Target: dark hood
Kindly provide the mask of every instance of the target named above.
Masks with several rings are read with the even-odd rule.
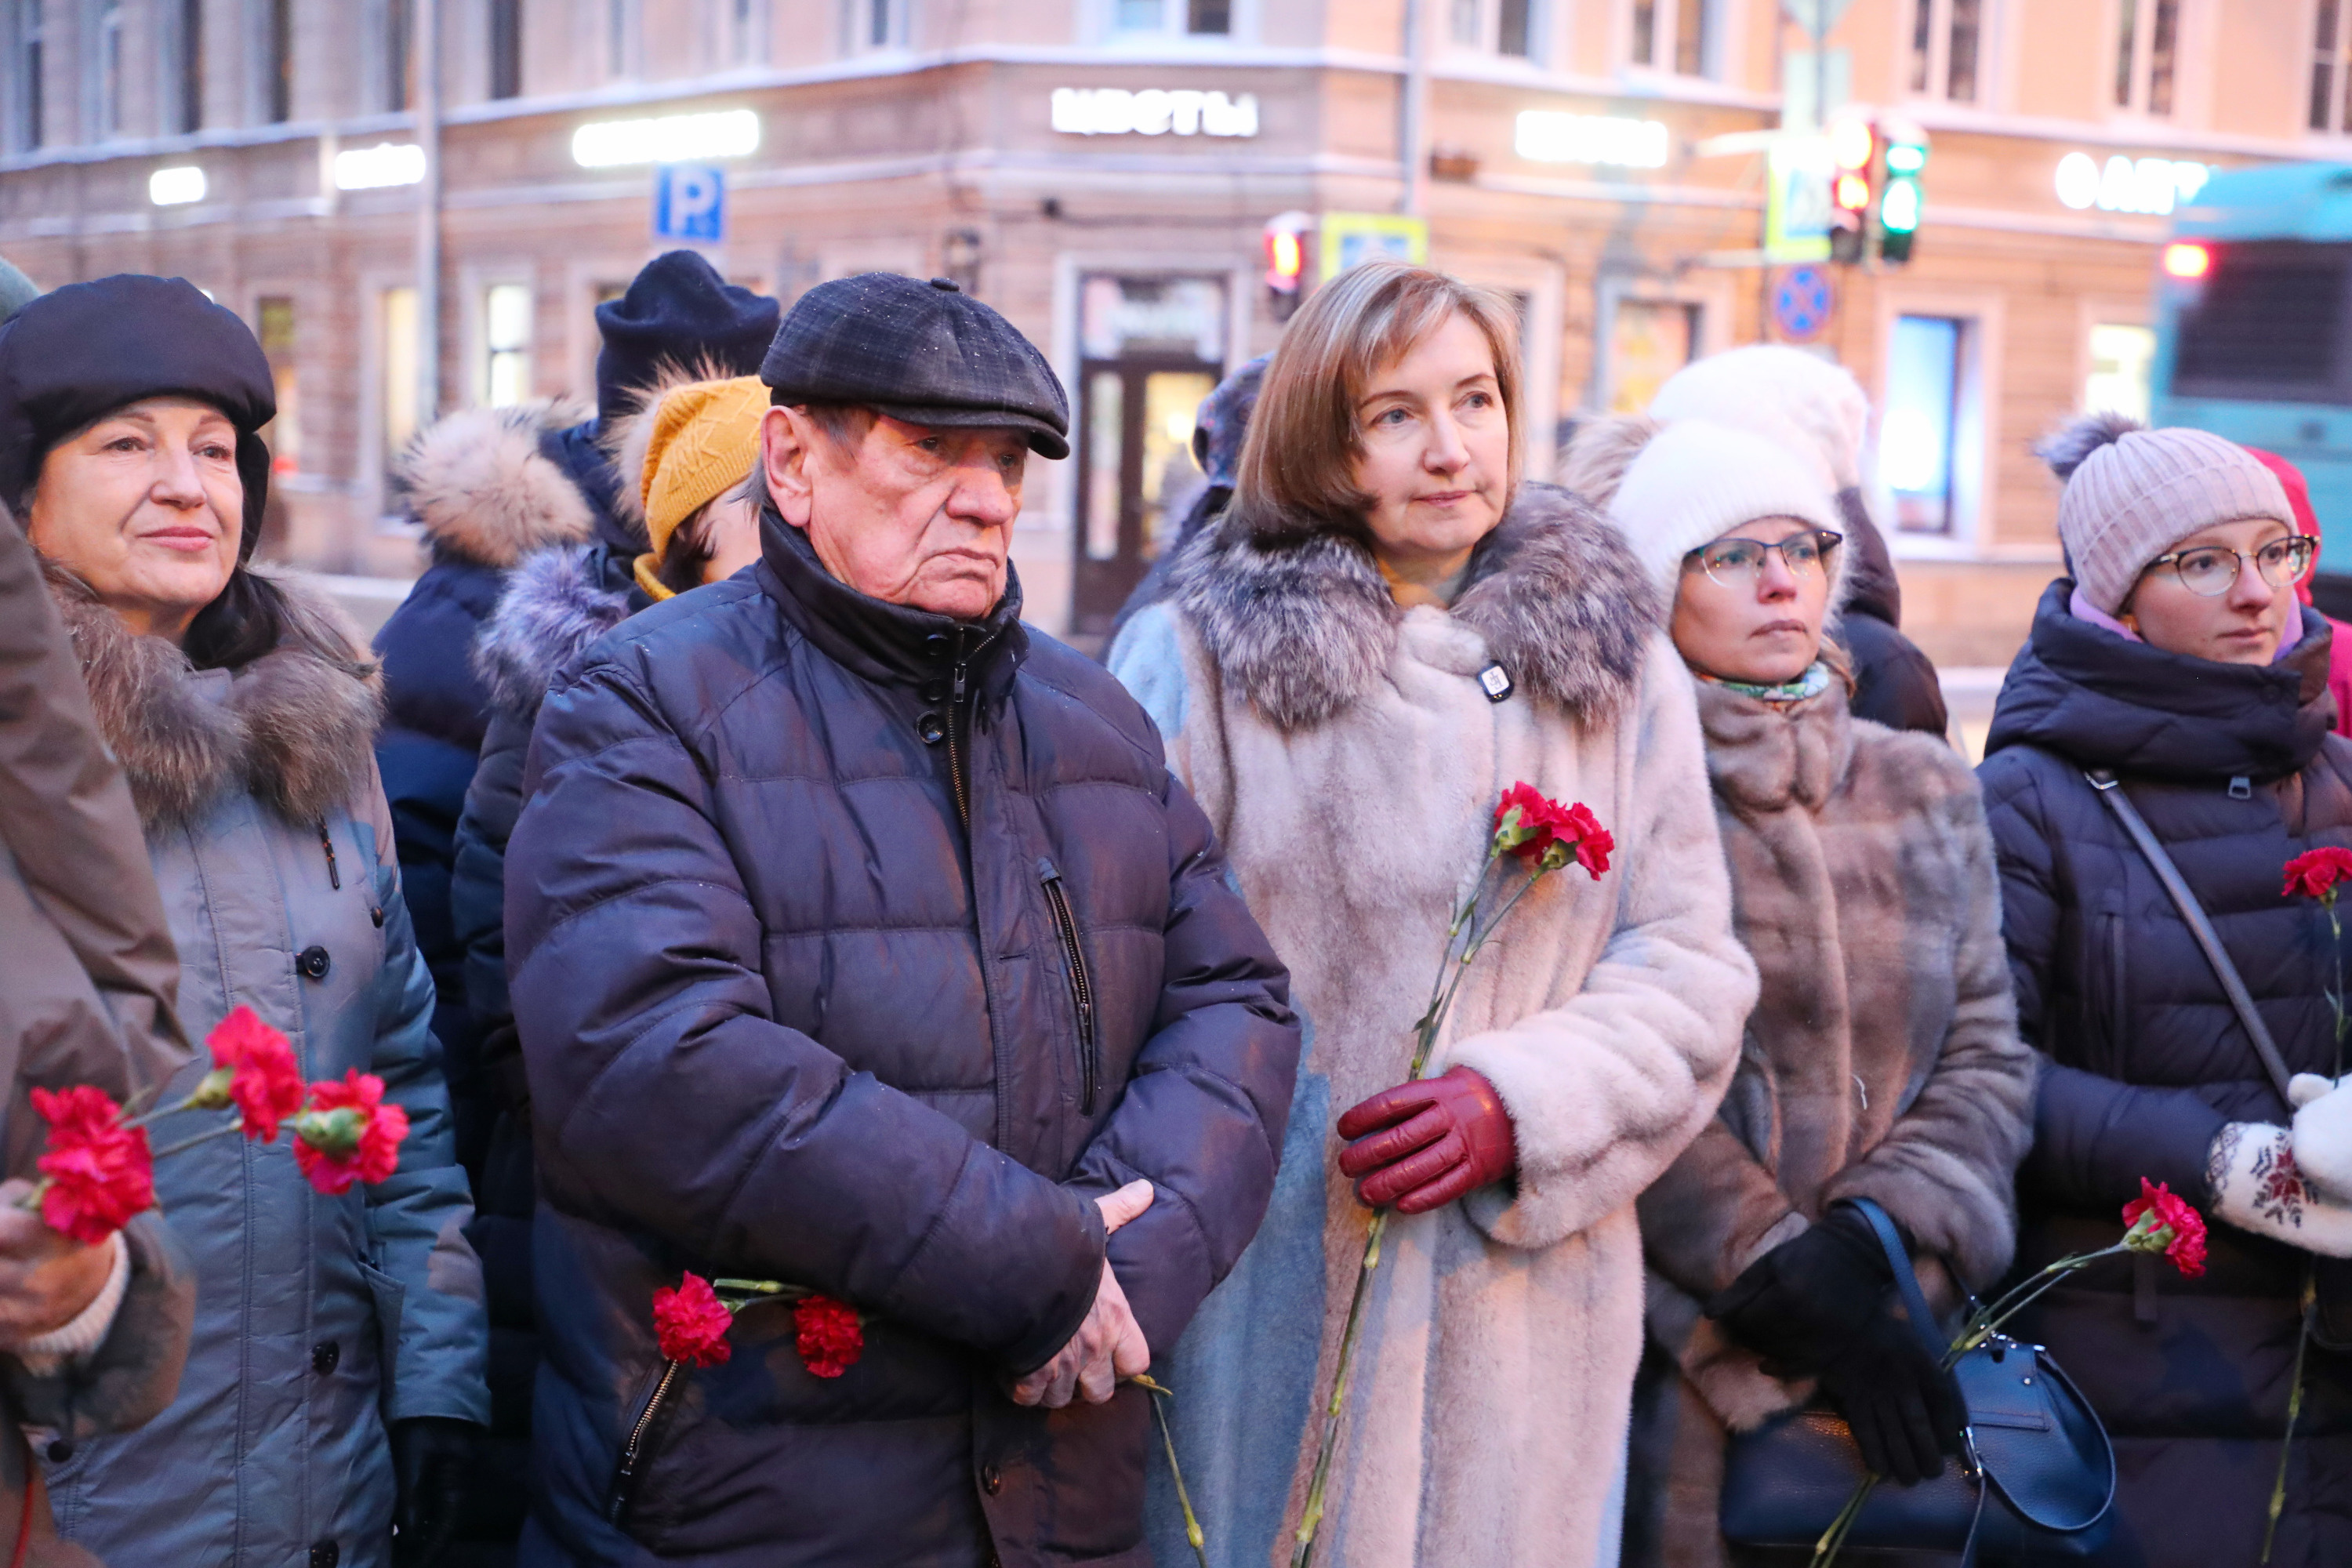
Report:
[[[2310,761],[2332,729],[2336,706],[2326,683],[2333,630],[2324,616],[2305,614],[2304,636],[2286,658],[2267,667],[2234,665],[2169,653],[2127,639],[2074,616],[2067,605],[2075,584],[2063,576],[2049,586],[2039,604],[2029,641],[2012,664],[2000,691],[1987,743],[1988,756],[2014,744],[2039,747],[2085,768],[2108,768],[2129,777],[2185,783],[2246,777],[2265,781],[2296,772]]]
[[[1836,501],[1847,540],[1847,592],[1843,609],[1846,615],[1863,614],[1899,628],[1901,615],[1901,590],[1889,548],[1870,514],[1861,489],[1850,487],[1839,492]]]
[[[599,441],[600,423],[593,419],[566,427],[545,431],[540,436],[540,451],[569,478],[589,504],[595,542],[633,557],[649,548],[647,538],[617,507],[621,479]]]

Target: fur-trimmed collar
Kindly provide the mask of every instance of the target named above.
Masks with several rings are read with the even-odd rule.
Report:
[[[513,572],[494,614],[478,634],[470,658],[498,710],[527,720],[534,715],[559,671],[582,650],[634,613],[629,593],[606,587],[599,575],[594,548],[546,550],[528,559]]]
[[[1222,673],[1276,727],[1291,731],[1318,724],[1363,697],[1382,676],[1393,648],[1399,611],[1370,551],[1353,540],[1327,531],[1293,544],[1267,545],[1244,536],[1229,513],[1186,545],[1171,574],[1171,599],[1193,623]],[[1606,722],[1627,701],[1638,678],[1646,642],[1661,622],[1656,592],[1617,532],[1580,499],[1552,485],[1523,483],[1505,521],[1479,545],[1451,615],[1479,632],[1520,691],[1590,722]]]
[[[162,638],[134,635],[72,575],[50,567],[47,582],[79,658],[100,729],[124,770],[143,826],[151,829],[191,823],[225,793],[242,787],[289,822],[309,826],[351,806],[373,776],[373,742],[382,712],[381,683],[362,657],[357,630],[331,602],[294,582],[275,580],[288,601],[292,626],[277,648],[231,671],[196,671],[180,648]]]
[[[469,408],[448,415],[417,435],[400,458],[396,478],[410,509],[437,550],[501,570],[550,545],[586,542],[595,531],[594,511],[569,474],[541,450],[541,435],[568,427],[586,416],[585,405],[556,398],[500,408]]]

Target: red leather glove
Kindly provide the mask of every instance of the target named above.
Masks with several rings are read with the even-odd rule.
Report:
[[[1439,1078],[1412,1081],[1373,1096],[1347,1111],[1337,1123],[1339,1135],[1352,1141],[1339,1155],[1341,1173],[1358,1180],[1359,1200],[1376,1209],[1393,1204],[1401,1214],[1415,1214],[1435,1209],[1511,1173],[1517,1164],[1512,1121],[1490,1081],[1472,1068],[1458,1066]]]

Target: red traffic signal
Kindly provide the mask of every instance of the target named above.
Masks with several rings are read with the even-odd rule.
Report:
[[[1880,149],[1878,130],[1868,120],[1849,116],[1835,121],[1828,131],[1832,164],[1832,212],[1831,234],[1832,259],[1851,265],[1864,260]]]
[[[1277,321],[1286,320],[1297,305],[1301,294],[1307,262],[1305,237],[1315,222],[1310,214],[1291,210],[1268,220],[1264,231],[1265,275],[1272,311]]]

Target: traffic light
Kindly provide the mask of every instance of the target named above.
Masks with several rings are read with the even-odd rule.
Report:
[[[1306,267],[1305,235],[1314,223],[1310,214],[1290,210],[1268,221],[1263,233],[1266,266],[1265,279],[1269,293],[1270,310],[1276,321],[1286,321],[1296,310],[1300,298]]]
[[[1909,121],[1890,121],[1883,126],[1885,178],[1879,205],[1879,257],[1885,264],[1901,265],[1908,261],[1924,207],[1922,180],[1928,152],[1927,133]]]
[[[1874,204],[1872,184],[1878,160],[1878,133],[1868,121],[1849,116],[1834,122],[1829,131],[1832,159],[1832,225],[1830,234],[1832,260],[1843,264],[1856,264],[1866,258],[1869,223]]]

